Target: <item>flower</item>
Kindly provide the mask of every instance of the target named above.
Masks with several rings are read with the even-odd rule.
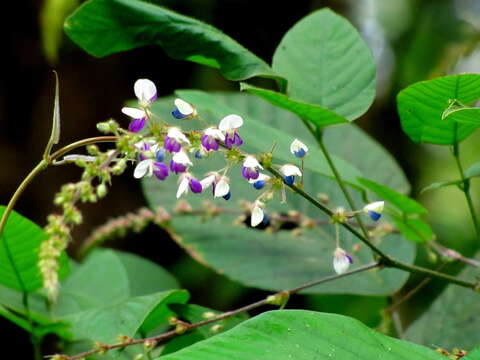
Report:
[[[180,177],[179,182],[179,186],[177,192],[176,197],[179,198],[184,194],[188,194],[188,187],[194,193],[201,193],[203,189],[201,182],[199,181],[190,174],[189,173],[185,173]]]
[[[192,163],[185,152],[181,151],[175,153],[172,158],[170,162],[170,170],[176,174],[180,173],[185,172],[188,166],[192,166],[193,164]]]
[[[134,147],[139,150],[139,157],[140,161],[142,161],[148,158],[157,158],[157,161],[162,162],[163,160],[161,154],[157,157],[158,149],[158,145],[154,139],[150,139],[148,140],[144,140],[134,144]]]
[[[158,179],[163,181],[168,175],[169,171],[167,165],[163,163],[156,161],[152,159],[147,159],[140,161],[137,165],[134,170],[134,177],[138,179],[146,176],[150,176],[155,175]]]
[[[175,118],[180,119],[185,119],[194,117],[198,114],[194,106],[187,102],[181,99],[178,98],[174,100],[175,108],[172,112],[172,114]]]
[[[201,143],[204,149],[207,151],[213,150],[216,151],[219,149],[219,145],[217,141],[218,140],[225,141],[225,136],[219,129],[213,128],[207,128],[204,132],[204,134],[201,139]]]
[[[148,118],[148,113],[146,109],[151,102],[155,101],[157,97],[157,93],[155,85],[153,82],[147,79],[138,79],[134,85],[134,91],[139,103],[140,109],[136,108],[128,107],[124,107],[120,110],[125,114],[133,119],[129,125],[129,131],[133,132],[137,132],[141,131],[144,127]]]
[[[260,173],[258,177],[255,179],[251,179],[250,178],[249,183],[253,184],[253,187],[258,190],[262,189],[267,181],[270,179],[270,176]]]
[[[283,182],[288,185],[292,185],[294,182],[295,176],[302,176],[302,174],[300,170],[297,166],[290,164],[284,164],[280,169],[281,174],[284,175]]]
[[[242,176],[248,180],[253,179],[257,179],[259,176],[259,172],[258,168],[263,170],[263,168],[254,156],[249,155],[245,158],[242,169]]]
[[[299,158],[303,158],[306,154],[308,151],[308,147],[303,143],[297,139],[294,139],[290,146],[290,150],[292,154]]]
[[[333,266],[336,273],[338,274],[342,274],[346,272],[351,264],[353,263],[353,260],[351,256],[342,249],[338,247],[337,247],[334,252]]]
[[[252,227],[256,227],[257,226],[263,222],[265,217],[265,214],[263,210],[264,204],[258,200],[254,202],[252,210],[251,215],[250,223]]]
[[[220,131],[225,134],[225,138],[224,142],[226,147],[230,149],[232,145],[241,146],[243,143],[243,141],[236,130],[243,125],[243,120],[241,116],[233,114],[231,114],[224,117],[220,122],[218,127]]]
[[[170,152],[171,153],[175,152],[179,152],[181,149],[181,144],[183,143],[190,144],[190,142],[187,137],[183,134],[181,130],[175,127],[171,127],[168,131],[164,141],[164,148]]]
[[[229,178],[225,176],[220,176],[217,172],[212,172],[207,174],[208,176],[200,181],[204,189],[205,189],[212,185],[213,191],[213,197],[222,197],[226,200],[230,199],[231,195],[229,183]]]
[[[384,201],[378,201],[376,202],[370,203],[364,206],[363,211],[368,214],[373,221],[378,221],[384,208]]]

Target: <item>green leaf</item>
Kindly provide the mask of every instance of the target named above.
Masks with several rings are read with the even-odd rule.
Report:
[[[135,296],[145,295],[178,287],[177,281],[161,267],[147,260],[135,255],[111,250],[96,248],[76,270],[64,281],[58,300],[53,309],[54,313],[58,316],[62,316],[100,307],[119,303]]]
[[[262,60],[219,30],[198,20],[185,16],[159,6],[135,0],[90,0],[77,9],[67,20],[65,24],[65,31],[72,40],[90,54],[99,57],[148,45],[160,45],[172,58],[187,60],[219,69],[223,76],[230,80],[242,80],[258,76],[276,78],[285,87],[285,80],[279,76]]]
[[[429,190],[435,190],[444,187],[453,186],[451,185],[456,185],[456,186],[461,184],[464,182],[461,180],[454,180],[452,181],[435,182],[425,187],[421,190],[421,194],[422,193]],[[465,171],[464,175],[466,179],[471,179],[475,177],[479,177],[480,175],[480,162],[478,162],[473,164]]]
[[[480,343],[480,314],[478,310],[478,305],[480,301],[480,294],[472,290],[452,284],[447,287],[439,297],[437,297],[429,309],[410,326],[405,333],[405,339],[421,344],[428,345],[432,344],[447,349],[459,348],[462,349],[471,349]],[[468,266],[459,274],[459,278],[472,281],[478,281],[478,268]],[[477,254],[476,259],[480,261],[480,255]],[[478,358],[472,357],[472,360]]]
[[[472,164],[465,172],[465,177],[467,178],[471,178],[480,176],[480,162],[479,162]]]
[[[312,122],[315,125],[321,128],[331,125],[342,123],[349,123],[346,119],[325,108],[315,105],[313,105],[294,100],[283,94],[249,85],[245,83],[241,83],[241,90],[248,92],[263,98],[274,105],[292,112],[300,117]]]
[[[442,116],[453,100],[466,104],[472,103],[480,98],[480,74],[462,74],[437,78],[432,80],[415,83],[400,92],[397,98],[397,104],[403,130],[415,143],[425,142],[442,145],[452,145],[463,140],[476,129],[479,125],[467,123],[458,123],[449,116],[442,120]]]
[[[476,347],[467,353],[469,354],[462,359],[466,360],[475,360],[479,358],[480,358],[480,346],[476,346]]]
[[[480,108],[459,108],[461,109],[456,109],[445,114],[444,119],[448,119],[448,120],[460,123],[465,124],[473,125],[477,127],[480,126]]]
[[[407,196],[400,193],[387,187],[369,180],[361,178],[359,178],[358,182],[377,195],[383,200],[399,209],[402,212],[407,215],[424,214],[429,211],[416,201],[412,199]]]
[[[429,224],[422,220],[417,218],[410,218],[401,216],[403,217],[393,217],[395,226],[402,234],[408,240],[420,243],[428,241],[433,240],[434,234],[432,229]]]
[[[443,360],[443,356],[430,349],[389,337],[373,330],[356,320],[338,315],[321,313],[303,310],[284,310],[267,312],[250,319],[227,332],[195,344],[176,353],[161,357],[161,360],[201,360],[205,359],[214,360],[289,360],[293,359],[298,360],[327,359],[360,360],[380,359],[385,360]]]
[[[47,239],[46,235],[40,227],[26,218],[14,211],[12,211],[9,216],[3,234],[0,239],[0,284],[15,290],[22,292],[31,292],[42,287],[43,281],[37,265],[39,260],[38,254],[41,243]],[[68,271],[68,260],[63,254],[60,258],[60,266],[59,273],[62,278]],[[5,210],[5,206],[0,206],[0,217]]]
[[[323,9],[315,12],[302,19],[289,30],[279,44],[274,54],[272,68],[277,72],[284,75],[288,80],[288,94],[293,98],[306,103],[316,104],[332,111],[350,120],[356,119],[366,111],[374,100],[375,92],[375,64],[371,51],[355,29],[347,20],[328,9]]]
[[[161,324],[168,324],[168,318],[175,314],[168,307],[169,304],[176,303],[184,303],[188,300],[189,296],[187,292],[183,290],[172,290],[143,296],[135,297],[116,304],[89,310],[62,317],[61,320],[68,322],[71,326],[70,328],[71,338],[77,341],[86,339],[108,343],[116,342],[118,335],[126,335],[132,337],[140,331],[147,333],[152,329]]]
[[[293,287],[305,282],[333,274],[332,261],[335,239],[334,227],[329,225],[329,218],[298,196],[287,191],[287,204],[281,204],[277,196],[266,206],[269,213],[286,213],[290,210],[295,210],[325,224],[314,230],[308,230],[296,237],[290,231],[280,231],[273,233],[255,230],[233,224],[242,211],[237,204],[238,200],[253,201],[259,193],[241,177],[240,167],[233,167],[228,174],[231,179],[232,200],[217,199],[214,204],[233,212],[205,222],[192,216],[174,217],[171,222],[176,239],[195,259],[211,266],[217,271],[244,284],[270,290],[280,290]],[[304,182],[306,191],[315,195],[323,192],[329,196],[329,207],[348,206],[335,181],[319,172],[316,163],[313,140],[306,131],[291,114],[249,94],[223,94],[207,95],[197,92],[181,92],[180,95],[199,95],[185,99],[196,105],[205,123],[216,124],[225,113],[238,113],[245,117],[245,125],[239,130],[246,143],[241,147],[247,151],[269,151],[265,139],[281,140],[286,135],[277,136],[281,129],[285,131],[290,139],[297,137],[311,147],[312,154],[305,161],[306,172]],[[409,188],[400,169],[381,147],[355,127],[332,127],[326,131],[332,150],[342,156],[349,156],[359,162],[363,171],[372,175],[377,180],[402,191]],[[380,295],[393,293],[400,288],[408,277],[405,272],[390,269],[365,273],[310,289],[309,293],[346,293]],[[172,211],[175,207],[176,179],[171,177],[163,182],[153,179],[142,180],[147,199],[152,208],[161,205]],[[407,262],[413,262],[415,248],[413,244],[402,240],[398,234],[392,234],[378,241],[386,252]],[[206,172],[224,167],[225,163],[221,156],[214,155],[195,162],[192,172],[198,179]],[[296,161],[289,151],[290,141],[285,141],[275,149],[274,161],[278,162],[277,153],[282,161]],[[370,251],[363,246],[354,255],[356,267],[373,261]],[[202,209],[209,193],[201,195],[189,194],[185,199],[196,209]],[[342,246],[349,251],[358,243],[351,234],[341,230]],[[160,101],[155,104],[153,109],[162,119],[169,115],[170,106]],[[181,122],[182,126],[198,129],[198,124],[193,121]],[[361,204],[362,200],[358,192],[351,192],[356,204]],[[357,144],[363,153],[354,151],[352,144]],[[374,171],[383,164],[388,171]],[[374,155],[369,159],[365,154]]]

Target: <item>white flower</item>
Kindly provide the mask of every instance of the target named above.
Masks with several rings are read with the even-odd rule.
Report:
[[[189,103],[181,99],[177,98],[174,101],[174,103],[176,108],[172,113],[172,114],[175,118],[180,119],[191,118],[197,115],[197,112],[195,107]]]
[[[267,181],[270,179],[270,176],[266,175],[267,174],[260,173],[257,179],[251,179],[250,178],[249,183],[254,184],[255,182],[262,181],[266,182]]]
[[[190,179],[188,178],[190,177],[185,174],[183,174],[179,179],[179,184],[178,189],[176,195],[176,199],[180,198],[183,194],[187,194],[188,193],[189,181]]]
[[[172,161],[178,164],[180,164],[186,166],[191,166],[193,165],[188,156],[184,151],[178,151],[180,152],[175,153],[172,158]]]
[[[290,164],[285,164],[280,168],[280,172],[285,176],[287,177],[292,176],[302,176],[302,174],[300,170],[297,166]]]
[[[145,176],[152,176],[154,168],[154,160],[150,159],[146,159],[144,160],[139,162],[135,168],[134,171],[134,177],[138,179],[139,179]]]
[[[175,140],[179,143],[185,143],[190,144],[190,142],[188,139],[179,128],[174,127],[170,127],[167,133],[167,137],[171,138]]]
[[[258,226],[263,220],[265,216],[263,209],[264,204],[259,201],[255,201],[254,206],[251,213],[251,226],[254,227]]]
[[[224,141],[225,140],[225,136],[219,129],[211,127],[204,130],[204,134],[210,137],[212,137],[218,140]]]
[[[370,203],[364,206],[363,211],[366,213],[370,216],[372,220],[376,221],[380,219],[382,213],[384,208],[384,201],[379,201],[371,203]]]
[[[337,274],[342,274],[346,272],[353,261],[350,255],[346,253],[343,249],[337,247],[334,252],[333,265],[334,269]]]
[[[241,127],[243,124],[243,120],[241,116],[235,114],[231,114],[226,116],[220,121],[218,128],[223,132],[228,132],[236,129]]]
[[[224,177],[221,177],[217,183],[215,185],[214,197],[222,197],[226,195],[230,192],[229,181],[228,183],[228,178]]]
[[[243,163],[243,167],[250,168],[254,169],[259,168],[263,170],[263,168],[256,158],[254,156],[250,155],[248,155],[245,159]]]
[[[144,107],[148,106],[151,102],[155,101],[157,97],[157,92],[155,84],[151,80],[147,79],[138,79],[134,85],[134,92],[139,101],[140,107]]]
[[[214,182],[217,176],[217,174],[215,173],[211,173],[207,174],[207,177],[206,177],[200,181],[201,184],[203,189],[205,189],[211,186]]]
[[[293,139],[295,140],[291,143],[290,148],[291,153],[297,157],[302,158],[305,156],[308,151],[308,147],[303,143],[297,139]]]
[[[139,119],[146,118],[147,116],[146,110],[128,107],[123,107],[121,110],[124,114],[134,119]]]

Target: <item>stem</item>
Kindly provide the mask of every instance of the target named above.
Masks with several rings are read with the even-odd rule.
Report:
[[[461,163],[460,157],[459,146],[458,142],[454,142],[453,149],[452,153],[455,159],[456,164],[460,175],[461,176],[462,184],[459,188],[464,194],[468,205],[469,210],[475,230],[477,237],[477,239],[480,238],[480,228],[479,224],[473,203],[470,192],[470,179],[466,178],[464,172],[463,167]],[[455,133],[457,125],[455,122]]]
[[[276,293],[261,300],[228,312],[223,313],[213,318],[192,324],[182,323],[185,327],[186,324],[188,331],[193,329],[219,321],[259,307],[268,304],[272,296],[283,296],[297,293],[305,289],[348,276],[372,269],[382,265],[376,261],[342,274],[334,275],[310,282],[289,290],[284,290]],[[106,351],[119,348],[123,348],[129,346],[144,343],[148,341],[159,343],[181,334],[176,330],[174,329],[156,336],[142,339],[137,339],[126,342],[109,345],[101,345],[101,347],[97,349],[93,349],[73,356],[63,355],[57,355],[59,359],[66,360],[79,360],[100,352]]]

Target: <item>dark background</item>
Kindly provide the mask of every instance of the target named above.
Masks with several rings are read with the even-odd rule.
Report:
[[[454,178],[453,165],[447,148],[415,145],[401,131],[395,104],[395,95],[404,87],[416,81],[451,73],[480,70],[480,57],[476,52],[480,11],[474,0],[347,0],[278,2],[235,0],[182,0],[155,2],[214,25],[269,63],[282,35],[295,23],[313,10],[328,6],[350,19],[374,49],[379,65],[379,97],[367,114],[358,120],[359,124],[392,152],[406,172],[413,186],[413,195],[418,195],[420,188],[431,182]],[[53,106],[54,84],[53,69],[59,73],[62,128],[61,145],[98,134],[95,123],[114,117],[126,126],[129,121],[119,112],[125,101],[133,97],[133,82],[139,78],[149,78],[155,82],[160,96],[171,94],[176,88],[195,88],[207,90],[238,90],[237,84],[223,79],[216,71],[192,63],[172,60],[159,47],[147,47],[97,60],[85,53],[64,36],[56,61],[48,60],[43,51],[40,15],[44,5],[43,1],[11,2],[2,22],[2,68],[0,79],[0,203],[6,204],[20,182],[40,159],[49,136]],[[260,294],[223,279],[185,257],[180,249],[159,229],[149,228],[146,233],[117,242],[113,245],[150,257],[177,275],[184,286],[193,292],[193,301],[224,310],[259,298]],[[461,193],[452,188],[418,198],[430,209],[430,218],[441,241],[468,254],[472,254],[476,247],[470,242],[472,231]],[[128,173],[114,180],[114,185],[106,198],[98,204],[83,206],[85,222],[75,230],[71,252],[97,226],[114,216],[121,215],[145,205],[139,183]],[[81,172],[72,165],[50,168],[34,181],[17,204],[16,211],[43,226],[49,213],[54,213],[53,196],[63,183],[76,180]],[[2,336],[2,341],[28,344],[28,336],[1,318],[0,326],[8,337]],[[465,144],[463,153],[466,164],[478,160],[478,136],[472,136]],[[351,310],[342,309],[375,327],[379,318],[365,319],[354,307],[356,297],[351,297]],[[337,310],[327,301],[309,298],[306,302],[323,310]],[[206,295],[200,290],[206,281],[217,284],[215,297]],[[30,350],[24,346],[25,354],[16,358],[30,358]],[[432,286],[426,290],[434,293],[439,289]],[[383,300],[376,299],[378,306],[382,306]],[[455,233],[455,240],[447,235]],[[296,300],[300,305],[305,299]],[[420,252],[419,261],[424,261]]]

